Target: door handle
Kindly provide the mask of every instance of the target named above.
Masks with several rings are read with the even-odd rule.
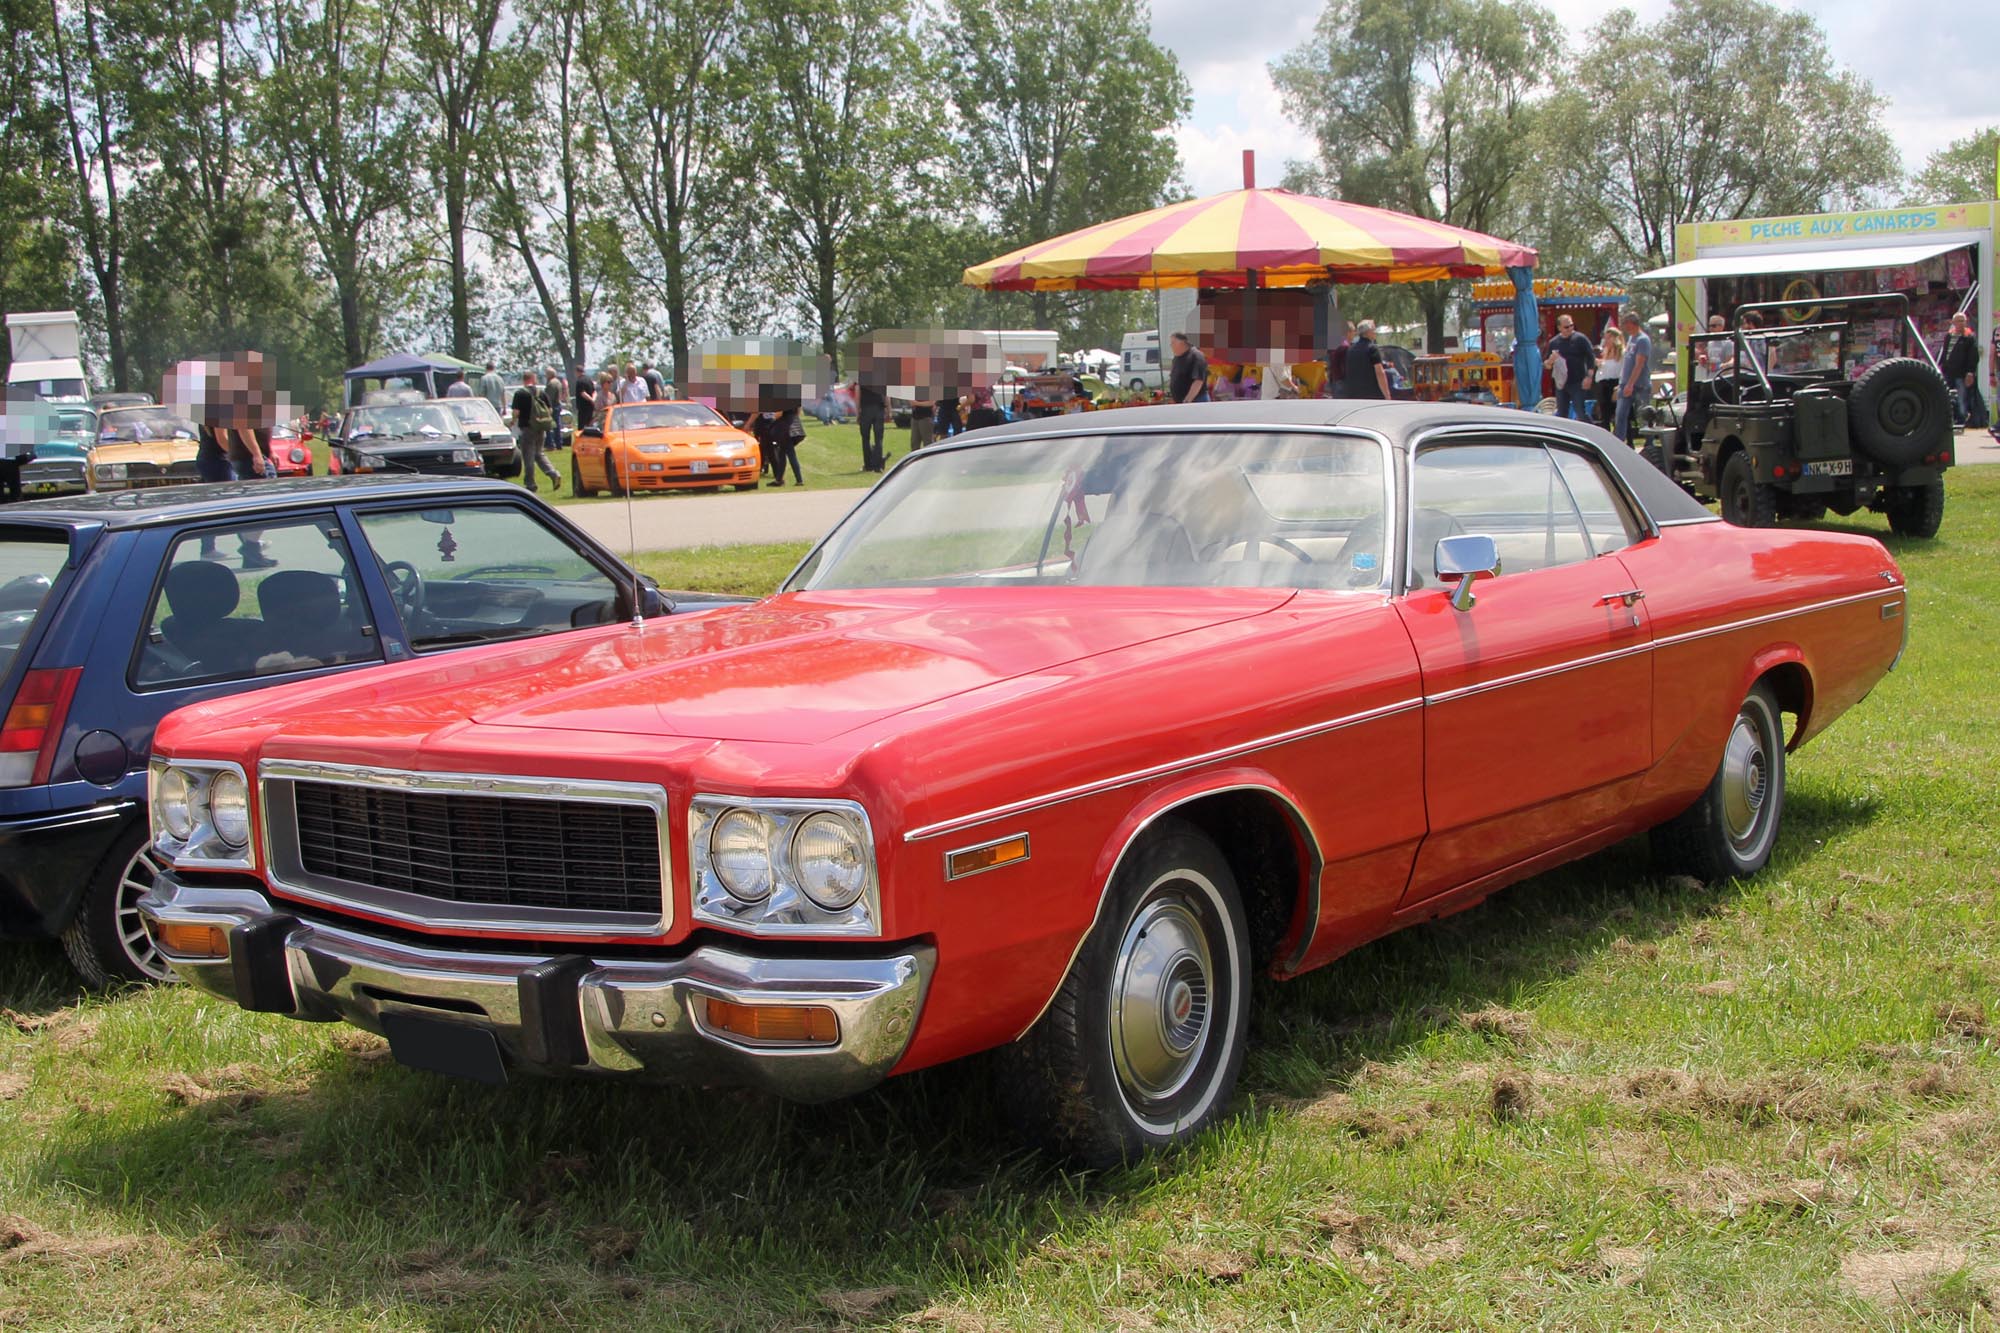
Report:
[[[1627,608],[1634,606],[1637,602],[1645,598],[1645,591],[1636,588],[1605,594],[1597,600],[1597,605],[1607,605],[1613,602],[1620,602]]]

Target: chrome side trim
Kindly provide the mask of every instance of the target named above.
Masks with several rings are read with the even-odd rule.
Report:
[[[1872,591],[1829,600],[1786,611],[1770,613],[1704,629],[1687,631],[1623,648],[1570,660],[1426,696],[1425,704],[1434,705],[1495,689],[1528,682],[1651,651],[1661,647],[1696,640],[1795,616],[1809,614],[1851,603],[1881,599],[1885,593]],[[1890,618],[1885,605],[1883,619]],[[1900,605],[1900,598],[1889,604]]]
[[[1001,818],[1017,815],[1179,773],[1419,708],[1425,702],[1419,697],[1404,700],[1215,750],[1009,803],[909,830],[904,835],[905,843],[926,840]]]
[[[1693,517],[1655,520],[1656,526],[1661,529],[1684,526],[1695,526],[1718,523],[1723,521],[1719,515],[1711,514],[1702,517]]]
[[[494,774],[427,772],[325,762],[265,759],[258,762],[258,841],[269,886],[282,894],[337,909],[357,910],[419,927],[516,931],[536,935],[658,935],[674,922],[668,796],[659,784]],[[464,904],[350,881],[314,876],[305,870],[298,856],[295,815],[288,784],[297,780],[415,792],[509,796],[531,799],[591,801],[644,806],[654,810],[661,870],[659,914]],[[282,799],[274,799],[274,788],[282,788]]]
[[[1079,936],[1057,983],[1031,1020],[1016,1034],[1015,1041],[1026,1035],[1042,1019],[1073,968],[1076,960],[1103,918],[1110,890],[1128,853],[1157,821],[1191,803],[1211,796],[1240,791],[1253,791],[1272,796],[1286,808],[1305,842],[1308,854],[1306,902],[1310,925],[1288,965],[1294,966],[1306,956],[1317,933],[1320,902],[1319,884],[1325,864],[1312,828],[1296,805],[1282,793],[1263,784],[1244,783],[1204,791],[1151,814],[1136,827],[1119,850],[1098,891],[1098,901],[1090,923]]]

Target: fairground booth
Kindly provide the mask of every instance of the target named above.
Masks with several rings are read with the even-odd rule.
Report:
[[[1254,161],[1245,153],[1245,188],[1175,204],[1088,227],[965,269],[966,285],[999,291],[1198,289],[1195,340],[1209,359],[1212,393],[1217,398],[1279,396],[1277,380],[1290,379],[1285,392],[1314,396],[1320,391],[1339,313],[1331,291],[1340,284],[1420,282],[1456,278],[1508,278],[1520,327],[1540,326],[1532,275],[1536,251],[1513,242],[1388,210],[1254,186]],[[1530,384],[1542,381],[1541,350],[1533,339],[1513,348],[1516,375]]]
[[[2000,279],[2000,247],[1996,247],[2000,203],[1988,202],[1799,216],[1683,223],[1676,231],[1677,262],[1639,276],[1674,281],[1674,341],[1684,363],[1688,336],[1705,328],[1710,314],[1730,318],[1739,305],[1780,300],[1800,303],[1785,315],[1795,323],[1819,317],[1811,303],[1817,299],[1899,293],[1909,299],[1910,316],[1934,358],[1954,313],[1966,310],[1983,347],[1995,348],[1995,288]],[[1894,353],[1896,320],[1886,308],[1877,316],[1862,316],[1877,327],[1849,331],[1849,374]],[[1994,357],[1985,360],[1983,391],[1991,402]],[[1680,365],[1684,383],[1691,367]]]

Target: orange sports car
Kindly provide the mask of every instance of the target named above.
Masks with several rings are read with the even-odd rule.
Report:
[[[628,491],[733,486],[740,490],[758,487],[761,470],[760,448],[754,438],[702,403],[688,401],[653,401],[614,405],[576,436],[571,463],[573,493],[587,497],[601,490],[617,496]]]

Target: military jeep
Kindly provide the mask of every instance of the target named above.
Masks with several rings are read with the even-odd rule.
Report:
[[[1944,504],[1942,471],[1953,464],[1955,437],[1948,387],[1909,318],[1907,297],[1889,294],[1739,306],[1731,330],[1689,338],[1689,362],[1705,350],[1713,375],[1690,386],[1684,401],[1654,408],[1637,434],[1647,458],[1703,501],[1719,500],[1723,518],[1740,526],[1769,527],[1782,518],[1810,521],[1864,509],[1885,513],[1894,533],[1929,539],[1939,530]],[[1848,369],[1868,345],[1858,340],[1860,307],[1872,307],[1871,332],[1893,315],[1895,355],[1875,362],[1850,379]],[[1754,311],[1773,320],[1770,328],[1745,327],[1745,316]]]

